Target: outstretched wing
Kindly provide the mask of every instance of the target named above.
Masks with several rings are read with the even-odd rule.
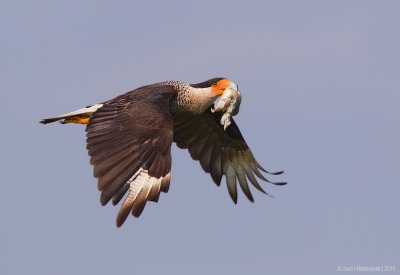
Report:
[[[112,199],[114,206],[128,193],[117,215],[117,227],[121,226],[131,211],[135,217],[140,216],[148,200],[157,202],[160,191],[167,192],[169,187],[171,164],[171,146],[173,138],[173,126],[172,119],[169,109],[169,104],[172,98],[177,92],[172,86],[146,86],[120,96],[104,103],[92,116],[86,128],[87,136],[87,147],[90,158],[90,162],[94,167],[94,175],[98,180],[98,188],[101,192],[101,204],[105,205]]]
[[[201,165],[205,172],[210,173],[214,182],[219,186],[223,175],[225,175],[229,193],[234,203],[237,203],[237,180],[249,201],[254,201],[249,187],[247,179],[261,192],[266,193],[259,184],[255,176],[265,181],[270,182],[264,177],[260,171],[275,175],[281,174],[283,172],[270,173],[261,167],[254,157],[235,122],[231,118],[231,125],[224,131],[220,121],[223,113],[213,113],[209,110],[199,115],[195,115],[185,112],[181,112],[174,114],[174,140],[178,147],[189,150],[191,157],[195,160],[199,160]],[[281,185],[287,184],[284,182],[276,182],[272,184]]]

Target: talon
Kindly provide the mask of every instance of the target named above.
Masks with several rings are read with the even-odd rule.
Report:
[[[226,129],[231,123],[230,119],[231,117],[230,113],[228,112],[226,112],[221,118],[220,123],[223,127],[224,125],[224,130],[226,130]]]
[[[224,131],[225,131],[227,127],[231,124],[230,120],[225,123],[224,124]]]

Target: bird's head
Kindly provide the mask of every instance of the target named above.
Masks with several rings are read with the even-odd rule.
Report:
[[[211,85],[211,92],[216,99],[214,102],[214,106],[212,109],[213,112],[218,111],[223,111],[225,115],[233,116],[239,113],[240,104],[242,100],[241,94],[240,94],[238,86],[233,82],[226,78],[215,78]]]
[[[235,83],[228,79],[219,77],[220,78],[213,78],[206,81],[194,84],[189,84],[194,88],[204,88],[208,90],[213,96],[217,97],[222,95],[226,89],[230,88],[238,92],[238,87]]]
[[[201,107],[202,111],[203,111],[210,106],[210,104],[216,104],[217,101],[223,103],[220,108],[216,108],[217,111],[226,111],[226,108],[231,100],[236,101],[231,104],[235,108],[229,112],[233,115],[236,115],[239,111],[241,100],[241,95],[239,91],[238,87],[235,83],[228,79],[219,77],[220,78],[213,78],[203,82],[195,84],[190,84],[192,87],[197,89],[197,93],[201,95],[201,98],[206,98],[205,105]]]
[[[226,78],[222,78],[217,80],[211,85],[211,90],[213,94],[214,94],[219,97],[218,98],[216,102],[221,99],[227,95],[228,95],[230,89],[235,95],[236,95],[234,105],[233,103],[234,108],[232,112],[232,116],[236,115],[239,111],[240,106],[241,102],[241,94],[236,84],[230,80]]]
[[[212,93],[218,96],[222,95],[226,89],[233,89],[234,91],[239,92],[238,87],[235,83],[230,80],[225,78],[223,78],[216,80],[213,84],[212,82],[211,89]]]

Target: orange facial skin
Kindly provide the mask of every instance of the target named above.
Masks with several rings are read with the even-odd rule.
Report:
[[[216,83],[211,86],[211,88],[212,92],[216,95],[220,95],[223,94],[224,90],[230,86],[231,82],[231,81],[227,79],[224,79],[220,80]]]

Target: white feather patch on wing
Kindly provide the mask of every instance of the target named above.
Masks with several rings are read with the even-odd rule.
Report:
[[[147,200],[158,200],[159,193],[161,188],[161,184],[164,177],[157,178],[149,176],[147,170],[140,168],[127,182],[129,185],[128,194],[121,207],[118,214],[117,219],[117,226],[121,226],[128,216],[131,211],[135,217],[139,217],[143,210]]]

